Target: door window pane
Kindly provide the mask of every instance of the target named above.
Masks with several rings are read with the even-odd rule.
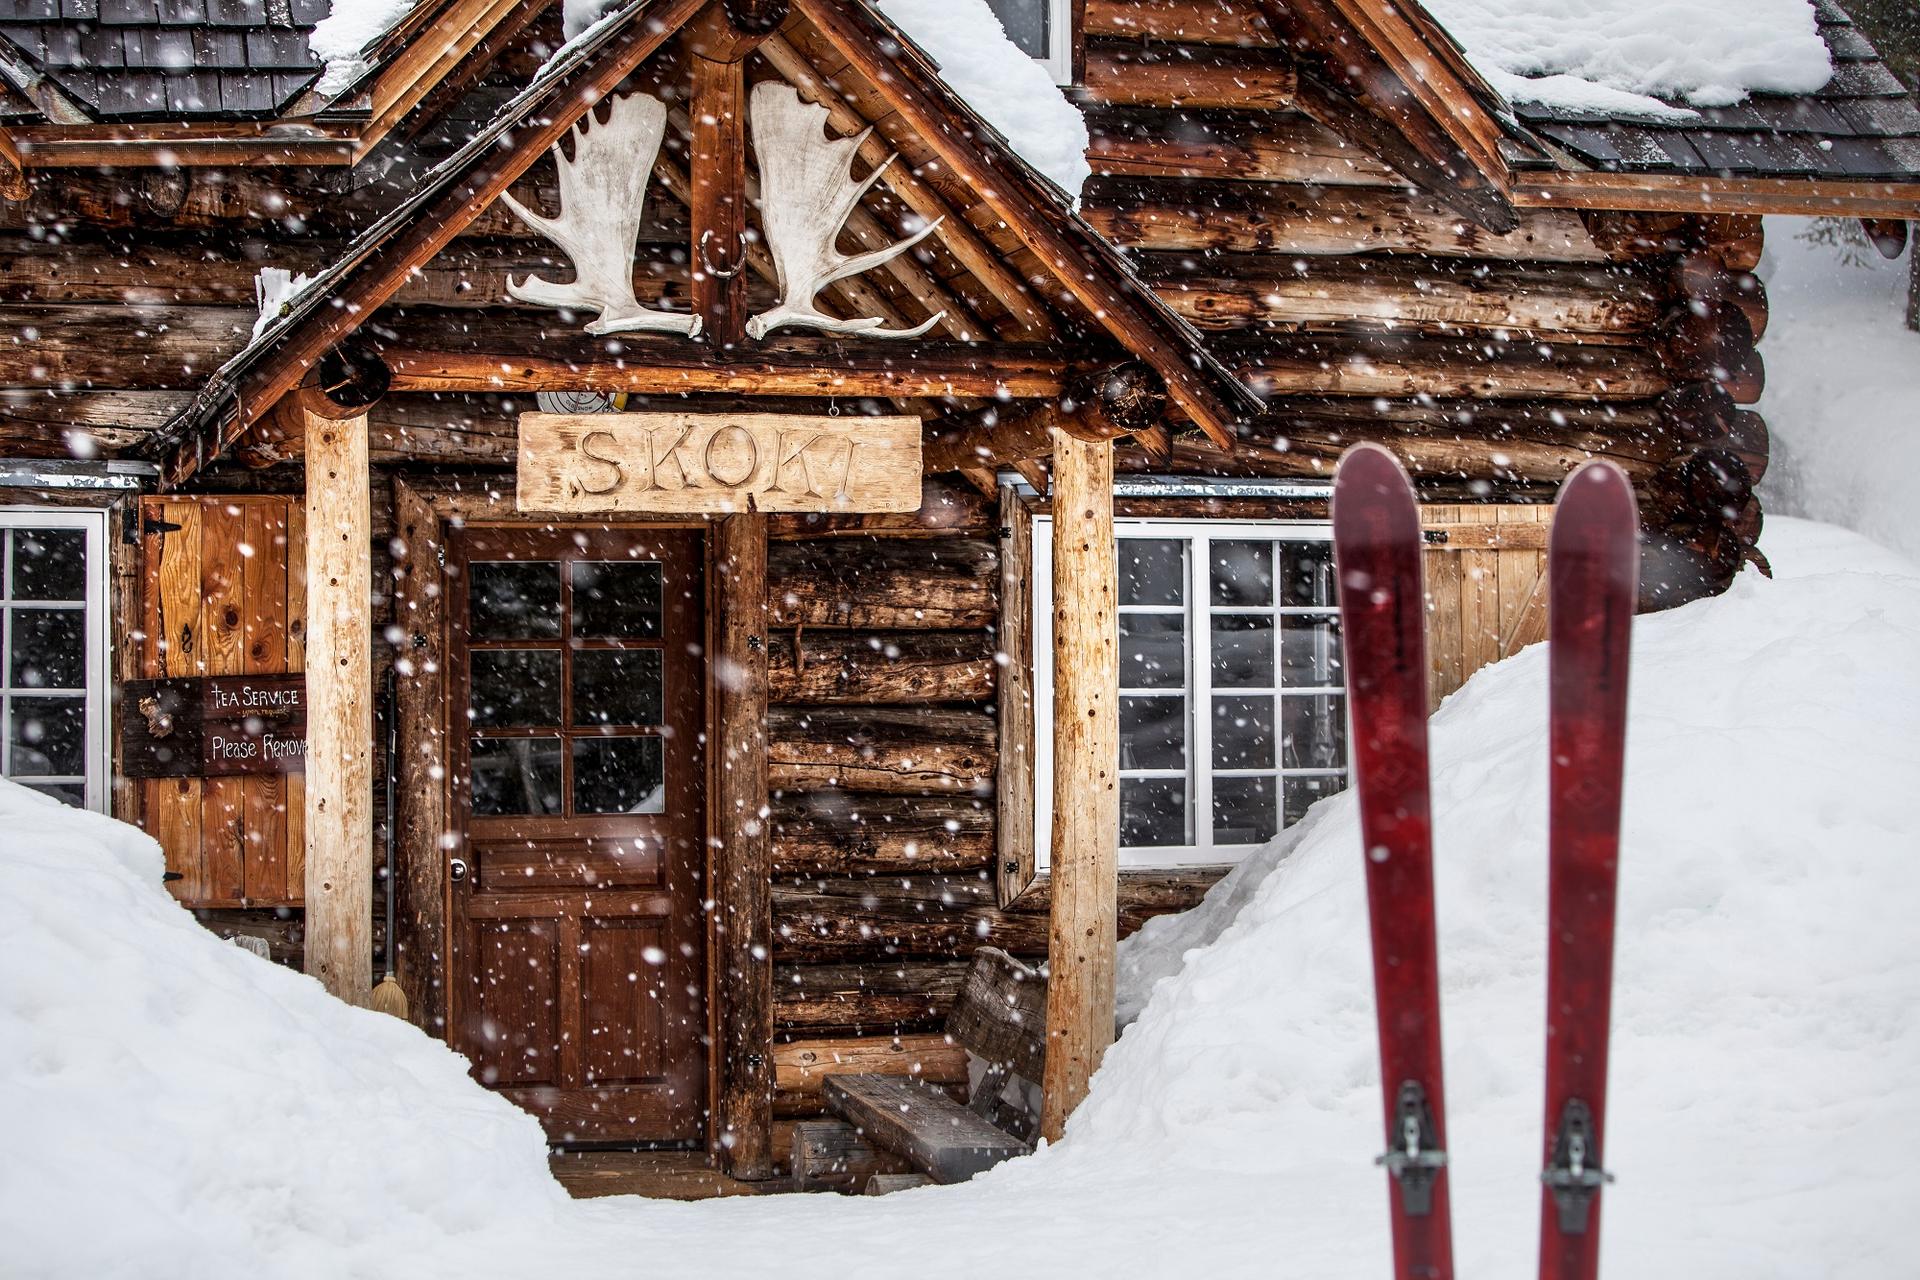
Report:
[[[1275,779],[1271,777],[1220,777],[1213,781],[1215,843],[1226,845],[1258,844],[1272,839],[1278,830]]]
[[[1274,768],[1273,698],[1269,696],[1250,697],[1218,697],[1214,698],[1212,763],[1216,769]]]
[[[664,784],[663,739],[649,737],[575,739],[573,745],[575,811],[580,814],[664,813]]]
[[[657,561],[579,561],[572,564],[572,624],[575,637],[599,639],[656,639],[662,634],[662,569]]]
[[[1345,734],[1344,699],[1336,695],[1311,695],[1282,698],[1285,741],[1283,764],[1289,768],[1333,768],[1345,764]]]
[[[1124,778],[1120,784],[1120,844],[1124,847],[1176,847],[1188,843],[1186,783],[1182,778]]]
[[[1122,612],[1118,619],[1120,650],[1120,685],[1124,688],[1184,688],[1187,679],[1184,614]]]
[[[16,777],[77,776],[85,773],[85,747],[86,707],[84,697],[35,697],[15,695],[10,701],[9,730],[10,743],[9,773]]]
[[[468,564],[468,635],[474,640],[551,638],[561,635],[559,563],[553,562],[499,562],[475,562]]]
[[[9,631],[9,683],[16,689],[77,689],[85,686],[86,646],[86,611],[82,609],[15,608],[11,612]]]
[[[1292,687],[1338,686],[1343,682],[1342,659],[1338,617],[1323,618],[1296,615],[1285,617],[1282,633],[1282,678],[1285,685]]]
[[[505,650],[475,650],[470,653],[471,679],[469,710],[471,723],[477,727],[538,726],[558,725],[561,721],[561,652],[555,649],[513,649]]]
[[[474,816],[550,815],[562,812],[562,773],[561,740],[557,737],[492,738],[476,735],[471,740],[470,763],[470,789]]]
[[[12,530],[12,576],[10,598],[19,601],[79,601],[85,598],[85,530],[74,528],[41,529],[20,528]]]
[[[1272,688],[1274,683],[1273,614],[1215,614],[1212,620],[1212,682],[1217,688]]]
[[[1185,549],[1184,540],[1125,538],[1118,541],[1118,580],[1120,606],[1175,606],[1184,603],[1186,582]]]
[[[1185,699],[1174,697],[1123,697],[1120,702],[1121,769],[1184,769],[1187,761]]]
[[[1270,540],[1250,541],[1213,540],[1211,544],[1210,562],[1211,596],[1213,603],[1220,606],[1271,606],[1273,599],[1273,544]]]
[[[637,650],[577,650],[573,655],[572,723],[576,726],[652,726],[663,722],[663,695],[662,652],[657,649]]]

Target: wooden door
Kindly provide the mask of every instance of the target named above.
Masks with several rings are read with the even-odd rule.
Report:
[[[304,512],[298,500],[283,496],[190,496],[142,497],[139,507],[142,564],[138,623],[139,673],[148,678],[300,673],[304,666]],[[297,771],[236,777],[143,779],[138,785],[138,823],[162,845],[168,870],[179,875],[168,887],[183,903],[196,907],[298,906],[304,899],[304,777]]]
[[[451,1042],[471,1059],[475,1076],[539,1116],[556,1142],[696,1143],[704,1137],[707,1088],[705,1003],[703,605],[700,535],[686,531],[543,528],[463,530],[450,539],[448,562],[453,841],[449,1001]]]

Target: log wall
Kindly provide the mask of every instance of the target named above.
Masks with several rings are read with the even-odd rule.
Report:
[[[1767,462],[1766,426],[1750,410],[1765,381],[1755,342],[1766,326],[1766,300],[1757,280],[1759,219],[1523,210],[1513,232],[1489,234],[1434,196],[1410,188],[1388,168],[1288,97],[1288,60],[1252,0],[1091,0],[1086,9],[1093,177],[1082,198],[1093,225],[1133,251],[1163,298],[1212,337],[1216,351],[1269,396],[1269,417],[1250,433],[1247,469],[1288,475],[1321,470],[1352,440],[1374,437],[1396,450],[1431,497],[1481,495],[1492,501],[1545,501],[1569,469],[1588,456],[1615,456],[1634,475],[1649,539],[1646,606],[1666,605],[1722,587],[1752,549],[1760,524],[1752,490]],[[1210,470],[1202,451],[1176,458],[1183,469]],[[1137,453],[1122,465],[1165,469]]]

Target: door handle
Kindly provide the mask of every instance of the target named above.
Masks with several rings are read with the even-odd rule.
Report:
[[[449,874],[451,881],[457,883],[465,880],[468,873],[468,865],[465,860],[457,857],[449,860]]]

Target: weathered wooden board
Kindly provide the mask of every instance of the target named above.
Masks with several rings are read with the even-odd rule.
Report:
[[[835,1075],[825,1082],[825,1096],[829,1109],[859,1129],[875,1146],[905,1156],[913,1165],[940,1183],[960,1183],[1007,1159],[1030,1153],[1028,1145],[996,1128],[942,1092],[898,1077],[874,1075]]]
[[[520,416],[517,502],[522,511],[567,513],[884,512],[914,511],[921,502],[920,421],[909,416],[839,417],[772,414],[651,413],[570,415],[531,413]]]

